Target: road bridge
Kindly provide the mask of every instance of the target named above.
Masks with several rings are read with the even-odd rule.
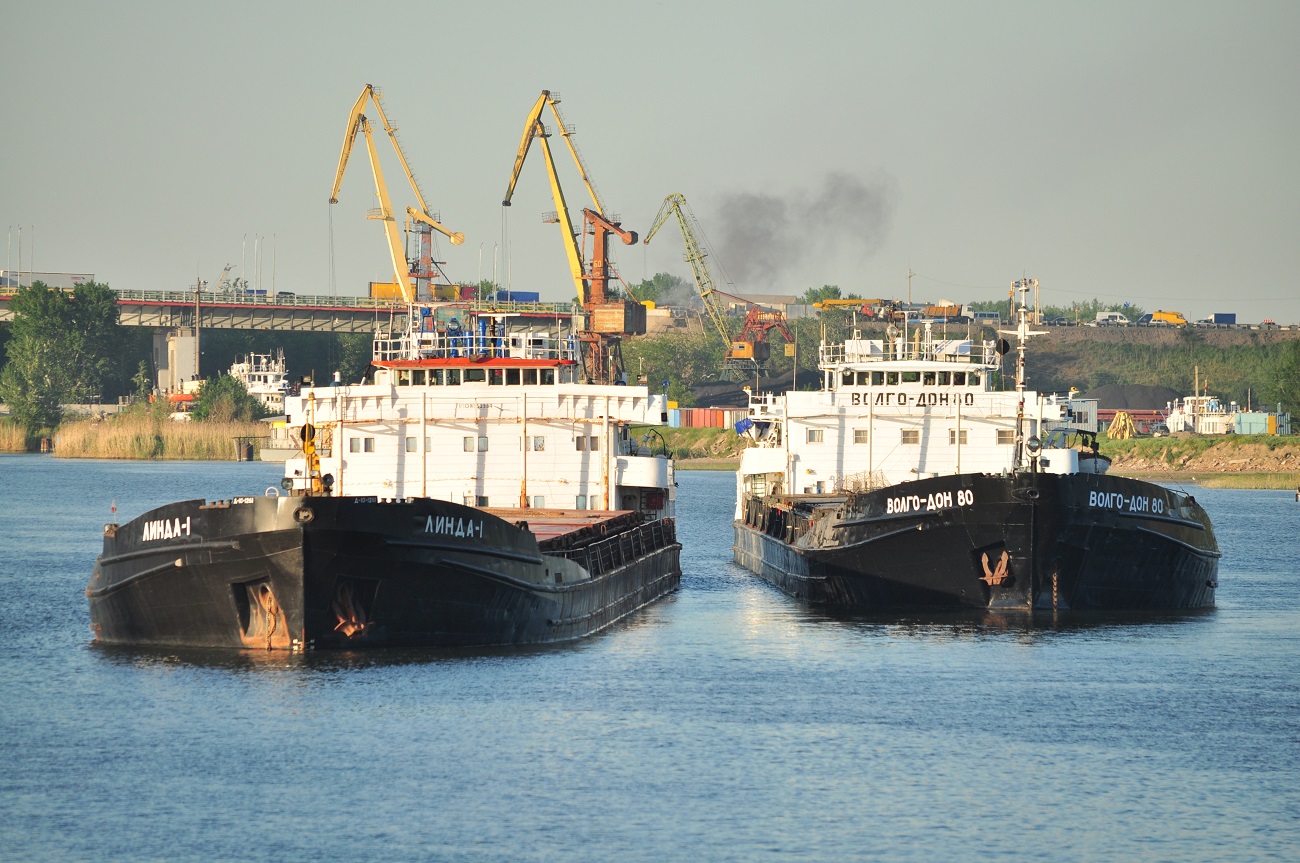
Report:
[[[394,312],[405,311],[407,303],[398,300],[350,296],[303,295],[282,292],[272,295],[184,291],[141,291],[117,290],[121,325],[167,330],[184,328],[225,329],[335,333],[371,333]],[[570,303],[515,303],[494,304],[503,311],[568,315],[573,311]],[[0,323],[12,320],[10,301],[17,288],[0,286]]]
[[[154,329],[154,364],[160,391],[176,391],[182,383],[198,376],[198,329],[225,329],[346,334],[372,334],[390,322],[393,312],[406,312],[407,304],[400,300],[347,296],[302,295],[286,292],[273,294],[197,291],[143,291],[117,290],[120,325]],[[570,303],[527,303],[508,302],[490,304],[503,312],[568,315],[574,311]],[[0,324],[13,319],[10,301],[18,288],[0,285]]]

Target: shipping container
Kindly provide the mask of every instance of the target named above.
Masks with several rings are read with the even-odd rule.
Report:
[[[590,330],[599,333],[616,333],[640,335],[646,333],[646,307],[632,300],[596,305],[591,312]]]
[[[492,302],[502,302],[535,303],[540,301],[540,293],[529,291],[507,291],[497,291],[488,295],[488,300]]]
[[[400,300],[404,298],[401,290],[396,282],[369,282],[369,296],[374,299],[393,299]]]

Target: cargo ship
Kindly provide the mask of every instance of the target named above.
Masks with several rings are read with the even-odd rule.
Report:
[[[1025,382],[1025,342],[1040,333],[1031,330],[1022,286],[1017,329],[1002,332],[1016,339],[1014,390],[999,387],[1009,340],[946,339],[939,326],[926,323],[911,331],[890,325],[881,340],[864,339],[856,329],[843,343],[820,345],[821,390],[751,395],[749,415],[736,426],[749,441],[738,470],[733,555],[738,563],[795,597],[831,608],[868,612],[904,609],[1073,610],[1182,610],[1214,606],[1220,555],[1209,516],[1190,493],[1108,473],[1109,461],[1097,451],[1097,401],[1028,391]]]
[[[372,365],[360,384],[303,387],[297,396],[286,396],[287,425],[297,429],[302,448],[286,462],[282,482],[261,496],[171,503],[122,524],[108,524],[87,591],[95,639],[114,644],[296,650],[375,645],[430,646],[516,645],[566,641],[595,633],[676,589],[681,575],[674,517],[675,487],[673,461],[654,434],[637,440],[630,428],[666,424],[667,397],[636,385],[590,383],[582,378],[582,346],[566,314],[483,311],[462,303],[413,303],[375,338]]]

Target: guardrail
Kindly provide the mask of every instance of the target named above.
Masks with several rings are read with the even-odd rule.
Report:
[[[256,307],[271,307],[340,308],[397,312],[406,310],[407,303],[401,300],[348,295],[320,295],[285,292],[266,293],[205,291],[198,294],[199,305],[230,305]],[[572,303],[520,302],[516,301],[484,302],[470,300],[458,302],[472,308],[517,313],[560,314],[566,315],[574,312]],[[167,305],[194,305],[196,298],[194,291],[161,291],[113,289],[121,302],[153,303]],[[15,286],[0,286],[0,299],[10,298],[20,289]]]

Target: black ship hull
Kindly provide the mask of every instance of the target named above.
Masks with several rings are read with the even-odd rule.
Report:
[[[1219,554],[1209,517],[1191,496],[1139,480],[1105,475],[1022,473],[1010,475],[967,474],[926,479],[850,496],[790,496],[747,500],[735,528],[734,560],[791,595],[831,607],[864,611],[916,608],[926,609],[1089,610],[1107,611],[1196,609],[1214,606]]]
[[[523,522],[512,523],[481,510],[437,500],[384,501],[373,498],[241,498],[209,505],[201,501],[178,502],[152,511],[127,524],[106,526],[104,546],[87,589],[92,628],[98,641],[113,644],[300,650],[319,647],[516,645],[566,641],[593,634],[678,587],[680,579],[679,546],[672,520],[647,521],[628,513],[542,544]]]

